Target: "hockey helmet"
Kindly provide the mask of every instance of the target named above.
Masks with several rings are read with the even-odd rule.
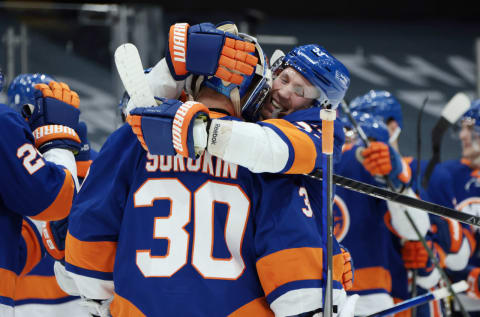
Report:
[[[374,116],[382,117],[385,123],[392,119],[396,121],[401,129],[403,128],[403,119],[401,106],[397,99],[388,91],[371,90],[364,95],[357,97],[351,101],[350,105],[351,111],[365,112],[370,114]]]
[[[23,74],[19,75],[13,79],[8,88],[7,93],[7,104],[12,108],[16,110],[21,114],[24,104],[35,104],[34,87],[36,84],[43,83],[48,85],[54,78],[46,74],[36,73],[34,74]]]
[[[298,46],[285,55],[272,62],[272,72],[277,76],[284,68],[291,67],[304,77],[316,88],[314,92],[306,97],[314,100],[313,105],[318,106],[336,109],[344,97],[350,83],[350,75],[348,69],[338,60],[329,53],[324,47],[314,44],[307,44],[309,45]]]

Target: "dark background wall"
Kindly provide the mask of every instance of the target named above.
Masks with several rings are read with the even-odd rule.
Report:
[[[292,1],[282,5],[278,2],[259,2],[228,3],[217,1],[183,1],[138,1],[126,3],[135,13],[129,20],[128,40],[134,42],[140,49],[149,52],[142,57],[145,66],[151,66],[162,57],[166,31],[172,23],[183,21],[193,24],[206,21],[215,23],[227,20],[234,20],[242,30],[257,36],[269,56],[276,49],[287,51],[297,45],[319,43],[336,56],[350,69],[351,85],[346,97],[347,101],[372,89],[389,90],[399,99],[403,107],[404,127],[399,143],[403,154],[416,156],[417,122],[420,107],[427,96],[428,100],[422,122],[422,157],[429,157],[431,130],[446,102],[458,91],[463,91],[473,99],[477,98],[477,67],[475,57],[475,40],[480,37],[480,10],[466,1],[391,1]],[[112,53],[116,46],[112,26],[118,22],[118,16],[101,14],[80,14],[78,10],[12,9],[5,5],[14,1],[0,1],[0,37],[12,25],[17,31],[21,22],[29,28],[28,72],[45,72],[64,79],[80,92],[83,110],[82,117],[89,126],[89,134],[94,147],[98,149],[117,124],[116,105],[119,99],[118,80],[112,61]],[[444,137],[442,159],[457,158],[460,150],[457,139],[450,133]],[[6,64],[5,41],[0,52],[0,65]],[[68,2],[78,5],[82,2]]]

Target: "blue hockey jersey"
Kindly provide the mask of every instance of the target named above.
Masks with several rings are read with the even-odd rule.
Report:
[[[125,125],[111,135],[93,163],[72,210],[66,244],[66,267],[77,283],[82,294],[90,298],[105,299],[114,295],[111,310],[113,316],[135,315],[142,316],[176,315],[181,316],[271,316],[274,312],[285,316],[320,308],[322,301],[322,243],[301,177],[295,185],[290,177],[252,174],[246,169],[205,154],[198,160],[186,159],[176,156],[156,156],[145,152],[129,126]],[[334,303],[340,303],[346,298],[341,283],[344,261],[338,249],[334,256]]]
[[[393,298],[405,295],[407,287],[407,277],[399,251],[398,239],[388,227],[389,222],[385,220],[388,216],[387,204],[384,200],[378,199],[337,186],[334,204],[335,234],[337,240],[349,250],[354,261],[355,269],[353,288],[347,293],[361,295],[356,306],[355,314],[364,315],[379,311],[393,305]],[[374,185],[378,186],[377,182],[355,157],[357,146],[353,146],[344,152],[336,172],[340,175]],[[395,285],[395,292],[392,291]]]
[[[70,210],[75,190],[74,181],[69,171],[53,163],[46,161],[35,147],[32,133],[27,124],[20,115],[5,105],[0,103],[0,132],[3,136],[0,141],[0,150],[2,157],[0,164],[0,172],[2,176],[2,182],[0,182],[0,269],[0,305],[13,306],[13,300],[17,276],[25,273],[35,265],[40,259],[41,253],[40,249],[42,244],[31,225],[25,223],[24,217],[28,216],[37,220],[54,220],[66,217]],[[22,232],[22,222],[26,233]]]

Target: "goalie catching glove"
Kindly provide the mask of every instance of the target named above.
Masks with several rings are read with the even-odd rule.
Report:
[[[191,26],[186,23],[178,23],[170,26],[169,38],[165,56],[172,77],[177,80],[182,80],[191,74],[207,76],[215,76],[221,79],[238,85],[242,83],[243,79],[243,75],[251,75],[258,61],[258,58],[250,54],[255,51],[255,47],[253,43],[246,42],[241,38],[229,32],[225,32],[217,28],[211,23],[203,23]]]
[[[43,153],[52,148],[61,148],[70,150],[75,153],[79,152],[81,142],[75,130],[78,124],[80,111],[78,109],[80,101],[78,94],[70,89],[66,83],[51,81],[48,86],[42,83],[34,85],[35,104],[27,104],[22,107],[22,115],[26,118],[35,138],[35,146]]]
[[[209,118],[209,109],[204,105],[194,101],[188,101],[184,103],[178,100],[166,99],[160,99],[161,104],[157,106],[144,108],[137,108],[131,111],[126,119],[135,134],[145,150],[151,154],[158,155],[174,155],[178,154],[184,157],[197,158],[202,154],[206,146],[207,140],[207,126]]]

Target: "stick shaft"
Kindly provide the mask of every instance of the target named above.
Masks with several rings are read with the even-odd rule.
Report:
[[[365,183],[342,176],[333,173],[332,178],[333,183],[348,189],[381,199],[395,202],[409,206],[414,208],[423,210],[436,215],[456,220],[469,225],[480,227],[480,217],[471,215],[443,206],[412,197],[393,192],[389,190]],[[306,175],[318,180],[322,180],[323,173],[320,169]]]

